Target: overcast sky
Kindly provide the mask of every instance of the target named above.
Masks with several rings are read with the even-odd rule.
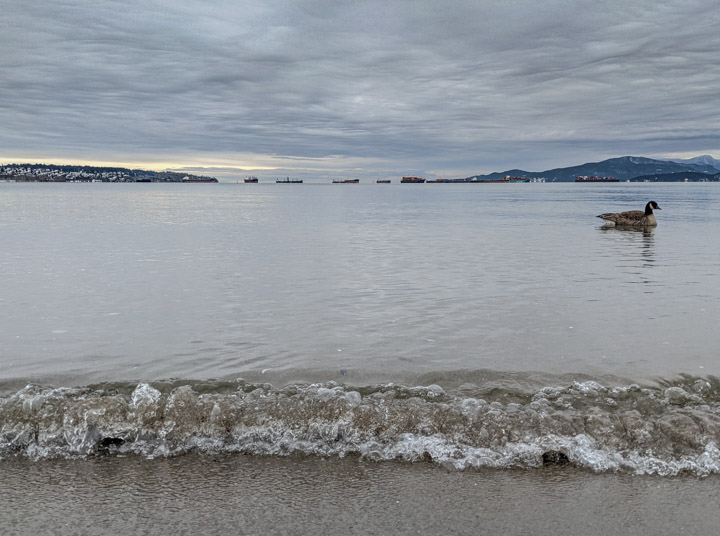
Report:
[[[716,0],[438,0],[434,1],[364,0],[121,0],[2,0],[0,15],[0,162],[111,163],[157,169],[190,169],[233,181],[251,173],[263,178],[396,177],[405,174],[458,177],[514,168],[537,171],[626,155],[657,157],[711,155],[720,159],[720,11]]]

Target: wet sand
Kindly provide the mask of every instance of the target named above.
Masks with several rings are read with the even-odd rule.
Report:
[[[324,459],[311,457],[213,456],[190,455],[171,459],[105,458],[32,462],[24,459],[0,460],[0,533],[5,535],[50,534],[102,535],[118,532],[141,534],[264,534],[295,535],[324,533],[370,535],[398,534],[517,535],[531,534],[576,535],[641,535],[714,534],[720,524],[720,478],[675,477],[639,477],[623,474],[595,474],[566,466],[534,470],[449,472],[433,464],[375,463],[357,459]]]

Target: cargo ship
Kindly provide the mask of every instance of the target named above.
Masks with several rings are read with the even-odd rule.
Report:
[[[407,176],[403,176],[401,180],[401,183],[425,183],[425,179],[421,177]]]
[[[281,184],[296,184],[303,183],[303,179],[290,179],[289,177],[285,179],[278,179],[277,178],[276,183]]]
[[[359,179],[345,179],[343,180],[333,180],[332,183],[335,184],[355,184],[359,183]]]
[[[584,183],[584,182],[599,183],[616,182],[620,182],[618,178],[612,177],[588,176],[575,176],[575,182],[579,182]]]
[[[254,176],[249,176],[244,179],[245,184],[246,183],[258,183],[258,178]]]
[[[389,179],[380,179],[375,182],[378,184],[390,184],[391,182],[391,180]]]
[[[218,180],[214,178],[183,178],[182,181],[184,183],[218,183]]]
[[[500,179],[471,181],[471,182],[488,183],[499,183],[504,184],[523,183],[527,183],[531,182],[531,179],[526,177],[512,177],[508,175]]]

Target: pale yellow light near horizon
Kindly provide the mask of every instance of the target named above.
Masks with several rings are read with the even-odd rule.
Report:
[[[221,166],[224,170],[251,171],[264,171],[278,169],[278,166],[247,164],[229,163],[223,159],[211,160],[159,161],[150,160],[142,161],[135,161],[125,160],[121,161],[49,157],[45,158],[29,158],[25,156],[1,156],[0,164],[44,164],[100,167],[116,167],[132,169],[141,169],[151,171],[168,171],[186,169],[216,168]]]
[[[323,157],[309,157],[242,153],[238,154],[185,155],[180,159],[165,159],[160,155],[140,155],[130,156],[127,160],[92,158],[86,159],[62,157],[55,157],[51,154],[40,157],[23,155],[0,156],[0,164],[21,163],[131,168],[153,171],[172,171],[214,175],[240,174],[262,172],[272,172],[333,173],[338,171],[369,170],[383,164],[380,159],[374,158],[334,155]]]

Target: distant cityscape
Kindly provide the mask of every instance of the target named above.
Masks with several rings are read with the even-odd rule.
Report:
[[[217,178],[167,171],[157,172],[153,171],[112,167],[103,167],[45,164],[9,164],[0,166],[0,181],[27,182],[108,182],[121,183],[144,182],[164,182],[168,183],[189,182],[218,182]]]

